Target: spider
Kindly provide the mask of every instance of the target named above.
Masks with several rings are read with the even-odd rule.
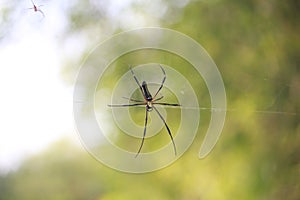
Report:
[[[31,0],[33,7],[27,9],[33,9],[35,13],[36,12],[40,12],[43,16],[44,18],[45,16],[43,12],[39,7],[44,6],[42,5],[38,5],[40,6],[34,5],[36,4],[32,1],[34,0]]]
[[[148,118],[149,113],[153,110],[155,110],[155,111],[163,122],[167,130],[173,145],[175,156],[177,155],[176,147],[171,131],[162,115],[161,114],[155,106],[155,105],[176,106],[180,106],[182,105],[175,103],[173,103],[157,102],[163,98],[163,96],[156,98],[158,94],[163,87],[164,83],[166,79],[166,75],[165,71],[161,65],[159,65],[161,69],[164,76],[160,86],[156,92],[154,96],[152,96],[148,89],[148,87],[146,81],[143,81],[141,85],[131,67],[130,66],[130,70],[135,81],[139,87],[140,90],[144,98],[144,100],[138,100],[130,98],[124,97],[126,99],[134,103],[130,104],[110,105],[107,106],[112,107],[124,107],[141,106],[145,106],[146,113],[145,116],[145,121],[143,135],[141,143],[137,153],[135,157],[137,157],[141,151],[141,150],[143,146],[146,134]]]

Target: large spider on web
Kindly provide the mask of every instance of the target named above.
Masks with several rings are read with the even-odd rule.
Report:
[[[155,106],[156,105],[172,106],[177,107],[181,106],[180,104],[174,103],[159,102],[159,100],[163,99],[163,96],[157,98],[157,96],[160,91],[163,87],[164,83],[166,79],[166,75],[165,71],[161,65],[159,65],[161,69],[164,76],[164,77],[159,87],[154,96],[152,96],[148,89],[148,87],[146,81],[143,81],[141,85],[134,72],[130,66],[130,70],[135,81],[139,87],[142,94],[144,98],[143,100],[139,100],[125,97],[122,98],[128,99],[128,100],[133,103],[130,104],[112,104],[107,106],[112,107],[128,107],[141,106],[145,106],[145,119],[143,135],[142,139],[141,144],[135,157],[137,157],[141,151],[141,150],[143,146],[146,134],[148,119],[149,112],[153,111],[151,110],[155,110],[155,111],[163,122],[167,130],[172,142],[174,150],[175,156],[177,153],[176,146],[173,138],[172,133],[164,118]]]

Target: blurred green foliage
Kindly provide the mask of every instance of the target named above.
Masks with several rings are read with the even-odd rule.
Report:
[[[139,175],[121,173],[108,168],[96,161],[83,150],[65,141],[53,146],[47,151],[26,161],[17,171],[0,175],[0,199],[104,199],[205,199],[286,199],[300,199],[300,111],[300,37],[300,3],[296,0],[283,1],[277,0],[233,0],[199,1],[193,0],[184,7],[176,7],[172,1],[162,1],[169,9],[162,18],[146,13],[144,17],[157,19],[161,26],[180,31],[190,36],[202,45],[215,61],[224,79],[229,109],[236,109],[227,113],[227,119],[221,138],[212,153],[206,159],[198,160],[197,155],[209,121],[209,113],[203,113],[198,134],[195,141],[187,153],[171,166],[156,172]],[[122,31],[122,27],[106,18],[104,10],[94,8],[92,14],[87,8],[87,2],[79,1],[81,6],[73,4],[74,10],[70,12],[70,34],[77,31],[104,32],[111,26],[119,27],[114,32]],[[150,3],[132,5],[137,12],[143,12]],[[146,56],[138,55],[131,63],[145,62]],[[161,58],[170,66],[181,61]],[[259,110],[276,111],[283,111],[288,113],[274,113],[258,112]],[[67,67],[62,71],[68,73],[76,68]],[[192,69],[186,69],[185,74],[192,74]],[[203,84],[193,86],[203,88]],[[198,94],[200,99],[207,98]]]

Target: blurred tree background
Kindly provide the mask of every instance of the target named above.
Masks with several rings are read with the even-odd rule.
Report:
[[[127,5],[117,7],[117,1],[78,0],[69,2],[65,9],[68,22],[64,32],[56,38],[62,46],[81,41],[77,49],[73,49],[75,55],[66,56],[61,72],[66,84],[73,85],[81,62],[96,43],[102,41],[115,33],[142,26],[159,26],[173,29],[188,35],[202,45],[212,57],[221,72],[226,88],[228,107],[234,111],[228,111],[222,136],[209,156],[202,160],[198,159],[197,155],[209,122],[209,112],[202,117],[196,139],[187,152],[175,163],[159,171],[139,175],[122,173],[111,169],[94,160],[86,151],[66,139],[48,148],[48,150],[25,161],[16,171],[0,174],[0,199],[122,199],[250,199],[300,199],[300,193],[300,80],[300,13],[300,2],[296,0],[283,1],[277,0],[205,0],[207,1],[187,0],[124,1]],[[16,3],[12,3],[2,14],[2,24],[0,30],[2,41],[9,30],[11,21],[9,17]],[[143,62],[144,56],[136,57],[136,63]],[[185,68],[185,74],[191,74],[193,69]],[[178,62],[166,60],[167,64]],[[47,4],[56,3],[47,0]],[[200,98],[208,98],[198,94]],[[194,87],[204,87],[200,85]]]

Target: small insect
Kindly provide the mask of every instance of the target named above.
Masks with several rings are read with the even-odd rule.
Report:
[[[107,106],[111,107],[124,107],[141,106],[145,106],[146,113],[145,116],[145,121],[143,135],[142,139],[141,144],[135,157],[137,157],[141,151],[141,150],[143,146],[146,134],[148,118],[149,112],[150,112],[154,109],[160,118],[163,122],[167,130],[172,142],[174,150],[175,155],[177,154],[176,147],[171,131],[162,115],[161,114],[155,106],[155,105],[174,106],[180,106],[182,105],[175,103],[173,103],[157,102],[163,98],[163,96],[156,98],[158,94],[163,87],[164,83],[166,79],[166,74],[162,66],[160,65],[159,65],[163,73],[164,77],[162,81],[160,86],[154,96],[152,96],[148,89],[148,87],[146,81],[144,81],[140,84],[132,69],[130,68],[132,75],[140,89],[141,92],[144,98],[144,100],[139,100],[123,97],[128,100],[135,103],[130,104],[110,105]]]
[[[40,12],[43,16],[44,18],[45,16],[43,12],[40,8],[40,7],[44,5],[38,5],[40,6],[34,5],[36,4],[32,1],[34,0],[31,0],[33,7],[27,9],[33,9],[35,13],[36,12]]]

